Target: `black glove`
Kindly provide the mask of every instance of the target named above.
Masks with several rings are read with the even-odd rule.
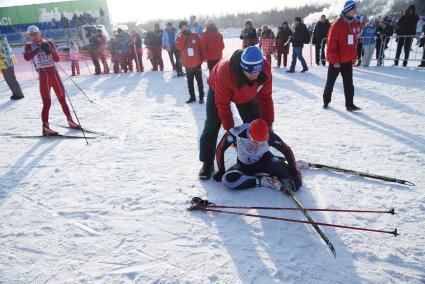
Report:
[[[221,182],[222,180],[222,176],[223,178],[224,172],[222,171],[218,171],[213,175],[213,179],[218,182]]]
[[[51,54],[51,47],[49,43],[48,42],[44,42],[40,45],[41,48],[47,55]]]

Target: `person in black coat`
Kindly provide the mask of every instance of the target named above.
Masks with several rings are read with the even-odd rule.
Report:
[[[308,67],[302,54],[302,50],[305,43],[310,41],[310,34],[306,26],[302,21],[300,17],[296,17],[294,23],[294,31],[291,40],[293,48],[292,60],[290,68],[285,72],[290,73],[294,73],[297,60],[298,58],[303,66],[302,73],[308,71]]]
[[[326,66],[325,53],[325,48],[327,35],[330,28],[330,23],[326,17],[325,15],[322,15],[320,19],[317,23],[313,31],[313,37],[312,42],[315,47],[315,57],[316,63],[319,67],[320,63],[324,66]]]
[[[419,16],[415,12],[415,5],[411,5],[403,14],[398,21],[396,28],[396,32],[397,36],[399,36],[397,45],[396,58],[394,62],[394,66],[398,66],[399,60],[401,52],[404,47],[404,52],[405,58],[404,56],[403,66],[405,67],[407,66],[410,50],[414,34],[416,36],[416,27],[419,20]]]
[[[287,56],[289,52],[290,45],[289,41],[292,35],[292,32],[288,25],[288,24],[285,20],[282,24],[282,25],[278,27],[278,32],[276,36],[276,41],[275,43],[277,55],[277,66],[280,67],[282,59],[282,54],[283,56],[283,66],[286,67],[287,65]]]
[[[251,20],[246,20],[245,23],[245,27],[241,32],[240,39],[243,40],[242,47],[243,48],[245,48],[249,46],[253,46],[259,43],[259,39],[258,38],[256,29],[253,26],[253,24]]]

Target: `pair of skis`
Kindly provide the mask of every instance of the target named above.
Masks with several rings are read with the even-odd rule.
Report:
[[[268,207],[240,206],[233,206],[217,205],[206,200],[204,200],[198,197],[194,197],[191,202],[193,204],[187,209],[190,211],[197,211],[221,213],[235,215],[276,220],[289,222],[309,224],[311,225],[325,243],[335,258],[336,258],[336,251],[332,243],[320,226],[324,226],[347,229],[371,232],[391,234],[395,236],[399,236],[397,229],[390,231],[359,227],[316,222],[309,213],[309,211],[330,212],[359,213],[389,214],[394,215],[395,211],[393,208],[389,210],[364,210],[342,209],[332,209],[304,208],[293,192],[287,188],[287,192],[290,198],[294,201],[296,208]],[[345,173],[397,183],[411,186],[415,185],[411,182],[404,180],[377,175],[335,167],[319,164],[309,163],[302,161],[297,163],[300,168],[308,168],[327,169],[339,172]],[[307,220],[301,220],[262,215],[234,211],[220,210],[222,209],[250,209],[273,210],[286,210],[290,211],[297,210],[301,212]]]
[[[92,137],[88,136],[84,137],[85,136],[73,135],[59,134],[57,135],[46,136],[40,135],[18,135],[12,136],[13,138],[30,139],[42,138],[51,139],[96,139],[96,137],[90,136]],[[104,135],[104,133],[99,132],[90,130],[83,128],[83,131],[86,133],[102,135]],[[59,125],[60,127],[68,129],[73,129],[72,127]],[[76,129],[79,130],[81,129]]]

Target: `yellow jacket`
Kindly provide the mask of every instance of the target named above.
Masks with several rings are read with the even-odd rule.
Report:
[[[17,61],[12,49],[10,46],[6,37],[1,37],[0,35],[0,69],[5,69],[16,64]]]

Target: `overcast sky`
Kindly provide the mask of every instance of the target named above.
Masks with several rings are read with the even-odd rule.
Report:
[[[153,0],[107,0],[109,9],[114,22],[135,21],[143,21],[161,18],[176,18],[187,17],[192,14],[201,15],[216,15],[243,12],[261,11],[276,8],[282,9],[286,6],[292,7],[315,3],[321,3],[330,2],[327,0],[315,0],[311,1],[305,0],[217,0]],[[0,0],[0,6],[9,6],[33,4],[51,2],[59,2],[57,1],[27,0]]]

